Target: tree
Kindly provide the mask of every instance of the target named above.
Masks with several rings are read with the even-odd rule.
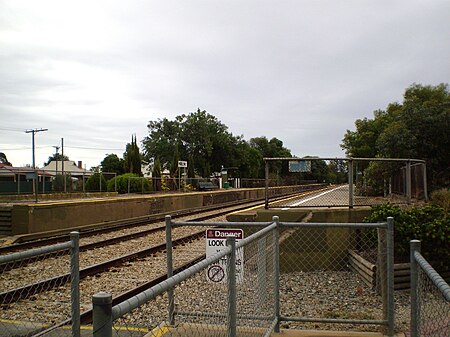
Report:
[[[63,155],[59,153],[52,154],[54,155],[49,156],[47,162],[44,163],[44,166],[46,166],[51,163],[49,162],[56,161],[69,161],[69,157],[65,155],[63,157]]]
[[[139,151],[139,147],[137,146],[136,135],[135,135],[133,136],[132,137],[132,141],[126,145],[126,150],[123,156],[124,157],[125,167],[125,171],[128,173],[132,173],[136,174],[140,176],[142,175],[141,166],[142,162],[141,155]]]
[[[0,152],[0,163],[5,164],[11,166],[13,165],[7,160],[7,159],[6,155],[2,152]]]
[[[107,183],[105,177],[100,173],[94,173],[87,179],[85,187],[86,191],[96,192],[100,191],[100,192],[108,190],[107,189]],[[101,184],[100,182],[101,179]]]
[[[414,84],[405,90],[403,104],[395,103],[389,104],[386,111],[376,110],[373,119],[358,120],[355,122],[356,130],[352,131],[347,130],[341,145],[348,155],[355,157],[374,157],[411,158],[424,159],[427,164],[428,179],[433,189],[442,186],[448,186],[450,182],[450,156],[448,151],[450,144],[450,93],[447,84],[440,84],[436,86],[425,86],[418,84]],[[380,166],[377,170],[375,164],[371,169],[374,174],[382,174]]]
[[[124,160],[119,158],[116,154],[108,154],[103,160],[101,163],[102,171],[105,172],[113,172],[119,175],[123,174],[126,170],[124,168],[125,164]]]
[[[220,122],[217,118],[203,110],[198,109],[196,112],[177,116],[173,122],[166,118],[155,121],[150,121],[148,124],[149,135],[143,139],[144,149],[144,157],[149,162],[154,158],[158,157],[161,162],[162,168],[168,168],[173,175],[176,170],[175,165],[175,161],[191,158],[189,165],[193,168],[196,173],[207,178],[213,172],[219,172],[222,166],[226,167],[231,166],[236,163],[238,159],[234,156],[235,147],[240,138],[234,136],[228,132],[227,126]]]

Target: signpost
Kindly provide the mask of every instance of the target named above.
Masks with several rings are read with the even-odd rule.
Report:
[[[179,185],[179,191],[181,191],[181,172],[180,168],[184,168],[184,178],[186,175],[186,169],[188,166],[188,162],[186,161],[178,161],[178,167]],[[185,183],[184,185],[186,185]]]
[[[236,243],[244,237],[243,229],[206,229],[206,257],[208,257],[224,250],[226,246],[226,241],[227,237],[235,237]],[[207,272],[207,281],[215,283],[226,283],[227,277],[227,259],[225,256],[215,264],[208,267]],[[244,252],[243,248],[236,251],[236,282],[239,283],[243,281],[244,275]]]
[[[311,172],[311,161],[304,160],[301,160],[297,161],[289,161],[289,172]]]

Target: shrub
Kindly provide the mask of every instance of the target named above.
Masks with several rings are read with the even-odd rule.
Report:
[[[431,193],[431,200],[432,204],[433,204],[444,209],[444,210],[447,214],[450,210],[450,190],[445,188],[434,191],[434,192]]]
[[[116,177],[116,179],[110,179],[107,185],[108,191],[115,191],[115,184],[117,187],[117,192],[120,194],[128,193],[128,185],[130,182],[130,193],[139,193],[151,191],[151,183],[148,179],[144,178],[132,173],[128,173]]]
[[[416,239],[421,241],[421,249],[424,256],[431,261],[442,261],[445,265],[450,266],[450,216],[442,208],[435,205],[427,205],[420,207],[415,207],[405,210],[391,204],[373,206],[371,215],[365,218],[364,222],[371,222],[386,221],[387,217],[392,216],[394,219],[394,237],[395,255],[397,260],[405,261],[409,261],[410,240]]]
[[[86,191],[94,192],[105,191],[107,190],[107,183],[105,177],[99,173],[93,173],[89,178],[86,182],[86,183],[85,187]],[[100,178],[101,180],[101,187],[100,184]]]

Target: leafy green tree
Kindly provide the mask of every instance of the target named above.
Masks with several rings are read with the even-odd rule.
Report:
[[[98,173],[94,173],[87,179],[85,187],[86,191],[95,192],[99,192],[106,191],[107,189],[107,182],[103,174]],[[101,180],[101,185],[100,182],[100,178]]]
[[[107,191],[114,191],[117,186],[117,192],[120,194],[128,193],[128,187],[130,187],[130,193],[143,193],[151,191],[151,184],[149,180],[145,178],[135,174],[131,173],[125,173],[127,174],[120,175],[115,178],[109,180],[107,184]]]
[[[13,165],[7,160],[7,159],[6,155],[2,152],[0,152],[0,163],[5,164],[11,166]]]
[[[142,162],[141,155],[139,151],[139,147],[137,146],[136,135],[132,136],[132,141],[126,145],[126,150],[123,156],[124,158],[125,168],[125,172],[132,173],[139,175],[142,175],[141,166]]]
[[[113,172],[118,174],[119,175],[123,174],[125,171],[125,162],[124,160],[119,158],[116,154],[108,154],[103,160],[101,163],[102,171],[105,172]]]
[[[46,161],[44,164],[44,166],[47,166],[50,162],[55,161],[68,161],[69,159],[69,157],[65,155],[63,156],[62,154],[58,153],[57,153],[48,157],[47,163]]]
[[[61,174],[56,174],[54,178],[52,183],[52,187],[53,191],[57,192],[61,192],[64,191],[64,176]],[[72,189],[72,180],[70,172],[65,174],[66,178],[65,180],[66,184],[66,191],[70,192]]]
[[[161,174],[162,172],[161,163],[158,157],[154,160],[152,173],[153,183],[153,189],[156,191],[160,191],[161,189]]]
[[[374,118],[355,121],[356,131],[347,130],[341,146],[349,156],[356,157],[374,157],[413,158],[424,159],[427,164],[428,181],[433,189],[450,185],[450,158],[448,150],[450,145],[450,93],[447,84],[440,84],[436,86],[425,86],[415,83],[405,90],[403,104],[395,103],[390,103],[385,111],[378,110],[374,114]],[[380,174],[379,170],[374,170],[373,173]],[[367,166],[362,168],[363,171]]]

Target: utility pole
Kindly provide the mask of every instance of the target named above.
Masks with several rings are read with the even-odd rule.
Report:
[[[65,163],[64,156],[64,138],[61,138],[62,157],[62,166],[63,184],[64,187],[63,190],[65,194],[67,192],[66,187],[66,176],[64,170],[64,161]]]
[[[48,131],[48,129],[44,129],[40,128],[42,129],[30,129],[25,131],[25,133],[32,133],[32,166],[34,170],[34,176],[33,183],[35,195],[35,200],[37,204],[38,201],[38,176],[36,167],[35,162],[35,134],[39,132]]]
[[[58,146],[53,146],[56,150],[56,156],[55,154],[56,164],[56,176],[58,173],[58,151],[60,147]]]

